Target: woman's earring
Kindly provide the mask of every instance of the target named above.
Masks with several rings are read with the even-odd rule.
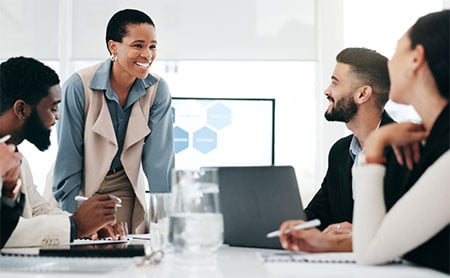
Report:
[[[117,57],[113,54],[111,54],[110,58],[112,62],[116,61]]]

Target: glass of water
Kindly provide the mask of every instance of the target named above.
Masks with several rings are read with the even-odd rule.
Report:
[[[169,220],[171,200],[171,193],[150,193],[149,212],[149,227],[151,239],[150,244],[153,251],[163,250],[167,249],[169,245],[168,241],[169,225]]]
[[[211,253],[218,249],[223,242],[223,218],[220,210],[219,197],[218,174],[216,168],[207,168],[199,170],[173,170],[172,202],[172,206],[169,224],[169,241],[171,245],[176,253],[191,254],[200,254]]]

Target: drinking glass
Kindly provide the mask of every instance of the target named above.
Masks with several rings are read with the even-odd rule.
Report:
[[[150,193],[149,210],[149,220],[150,228],[149,226],[151,241],[150,239],[150,244],[153,251],[163,250],[167,249],[169,245],[168,241],[169,225],[170,206],[171,198],[171,193]]]
[[[223,242],[223,218],[220,210],[219,197],[218,175],[216,168],[207,168],[198,170],[173,170],[172,202],[172,206],[169,224],[169,241],[171,245],[176,253],[191,254],[206,254],[211,253],[218,249]]]

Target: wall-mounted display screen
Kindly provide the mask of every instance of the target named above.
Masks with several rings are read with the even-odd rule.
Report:
[[[175,167],[179,169],[192,169],[207,166],[235,166],[258,165],[274,165],[274,135],[275,99],[208,98],[172,97],[172,105],[174,131]]]

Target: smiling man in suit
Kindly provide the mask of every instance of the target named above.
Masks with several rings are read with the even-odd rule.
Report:
[[[321,222],[319,229],[311,229],[300,231],[294,231],[289,234],[282,233],[280,240],[283,248],[295,251],[299,250],[313,252],[340,251],[352,251],[352,241],[351,234],[352,230],[353,202],[354,191],[351,173],[352,165],[359,163],[358,155],[364,147],[364,142],[370,132],[382,125],[393,122],[390,116],[383,110],[388,99],[390,83],[387,65],[387,58],[373,50],[362,48],[346,48],[339,53],[336,58],[337,63],[331,78],[331,83],[325,91],[329,104],[324,117],[329,121],[345,122],[347,128],[354,133],[340,139],[332,146],[328,158],[328,170],[320,188],[306,208],[305,212],[308,220],[318,218]],[[389,209],[397,200],[400,189],[400,184],[407,172],[407,168],[397,163],[394,152],[391,148],[386,148],[385,153],[387,169],[384,189],[386,209]],[[280,233],[304,221],[298,220],[290,220],[284,222],[280,227]]]

